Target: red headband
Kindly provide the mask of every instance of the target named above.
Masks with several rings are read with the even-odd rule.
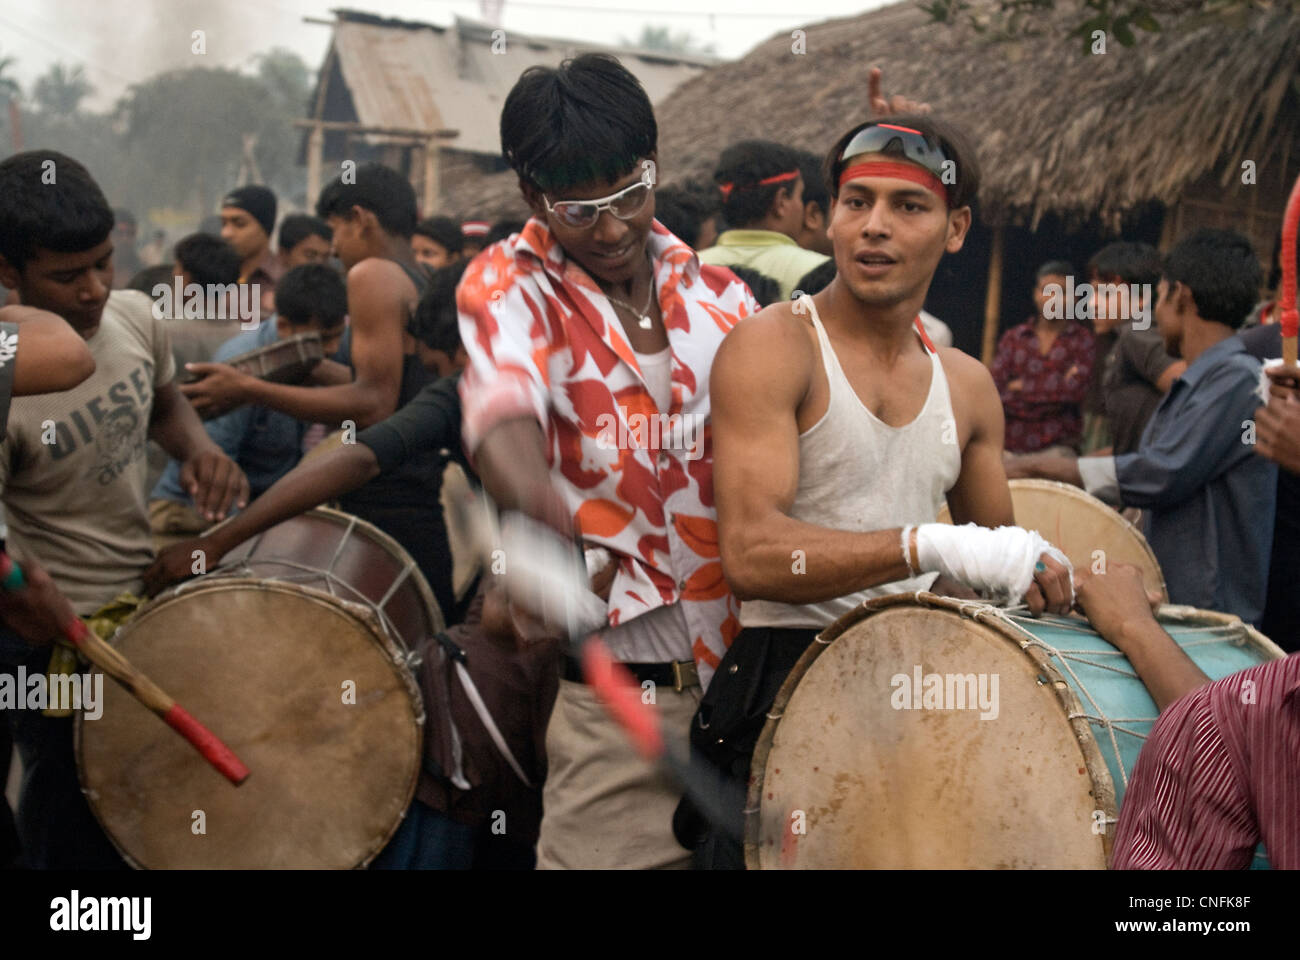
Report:
[[[801,171],[795,170],[786,172],[765,178],[752,185],[742,185],[741,189],[750,189],[796,179]],[[719,185],[723,200],[726,201],[735,187],[734,183],[724,183]]]
[[[909,162],[894,162],[886,160],[867,160],[846,168],[840,176],[839,183],[841,189],[848,181],[859,177],[870,176],[900,179],[915,183],[938,195],[948,205],[948,195],[945,185],[930,171]]]

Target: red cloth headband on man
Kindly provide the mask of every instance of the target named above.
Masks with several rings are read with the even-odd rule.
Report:
[[[936,194],[948,205],[948,195],[945,185],[931,172],[913,163],[878,159],[860,161],[846,168],[840,176],[839,183],[840,189],[850,180],[860,177],[882,177],[906,180],[917,184]]]
[[[799,175],[799,170],[794,170],[775,175],[762,179],[755,184],[749,185],[742,185],[741,189],[750,189],[796,179]],[[719,185],[723,200],[726,201],[735,187],[734,183],[724,183]]]

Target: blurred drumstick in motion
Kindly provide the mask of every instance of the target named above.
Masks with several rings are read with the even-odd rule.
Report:
[[[1300,178],[1298,178],[1292,189],[1285,211],[1282,229],[1280,254],[1282,274],[1278,295],[1279,323],[1281,330],[1284,362],[1294,366],[1297,362],[1297,333],[1300,326],[1300,314],[1297,310],[1296,250],[1297,238],[1297,228],[1300,223]]]
[[[111,676],[141,703],[159,716],[194,747],[204,759],[238,787],[249,777],[249,770],[222,741],[130,663],[122,654],[99,638],[72,610],[69,604],[61,625],[64,637],[92,663]],[[8,592],[17,592],[24,589],[25,583],[21,568],[4,552],[0,550],[0,588]]]
[[[507,597],[535,617],[565,632],[571,651],[579,657],[587,683],[637,751],[649,761],[660,763],[683,789],[699,812],[716,827],[736,839],[742,837],[744,794],[713,767],[665,738],[659,716],[642,698],[642,690],[628,669],[616,661],[599,635],[607,623],[606,603],[591,592],[581,549],[545,525],[519,513],[506,513],[498,529],[494,509],[464,482],[447,492],[455,515],[447,519],[466,532],[465,540],[484,560],[485,568],[490,568],[491,555],[498,544],[503,553],[502,583]]]

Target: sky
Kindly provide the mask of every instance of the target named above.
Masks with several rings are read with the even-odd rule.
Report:
[[[314,71],[325,57],[330,27],[302,22],[304,17],[332,20],[331,8],[350,8],[397,18],[447,25],[457,16],[484,20],[478,0],[139,0],[0,0],[0,55],[17,59],[12,71],[25,90],[54,63],[83,64],[96,92],[85,104],[92,110],[108,108],[129,85],[163,70],[194,64],[192,32],[203,29],[206,43],[204,66],[246,67],[254,54],[278,45],[296,51]],[[776,32],[835,17],[850,16],[885,4],[880,0],[680,0],[505,0],[501,22],[505,30],[615,44],[639,35],[644,25],[669,26],[674,33],[687,32],[725,58],[737,58]]]

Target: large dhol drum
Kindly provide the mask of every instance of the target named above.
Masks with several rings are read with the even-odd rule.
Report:
[[[756,868],[1105,868],[1127,778],[1158,711],[1125,657],[1078,618],[1029,616],[920,592],[870,600],[822,632],[799,661],[780,690],[754,753],[746,814],[745,863]],[[1167,605],[1158,613],[1161,624],[1210,678],[1216,679],[1284,655],[1273,643],[1234,616]]]
[[[409,805],[419,775],[424,710],[410,667],[414,652],[443,627],[440,611],[413,560],[394,540],[358,518],[334,510],[318,509],[272,528],[228,553],[221,568],[158,595],[116,632],[114,646],[211,729],[249,766],[251,777],[236,789],[171,730],[117,685],[105,685],[102,717],[77,722],[77,754],[83,790],[106,832],[129,863],[144,868],[348,868],[364,866],[388,843]]]
[[[1140,530],[1114,509],[1086,492],[1070,484],[1040,479],[1017,479],[1007,482],[1011,493],[1016,525],[1034,530],[1065,553],[1076,570],[1098,572],[1097,561],[1128,563],[1138,567],[1148,588],[1159,591],[1167,601],[1168,594],[1163,574],[1153,552]],[[941,522],[952,523],[946,503],[937,518]]]

